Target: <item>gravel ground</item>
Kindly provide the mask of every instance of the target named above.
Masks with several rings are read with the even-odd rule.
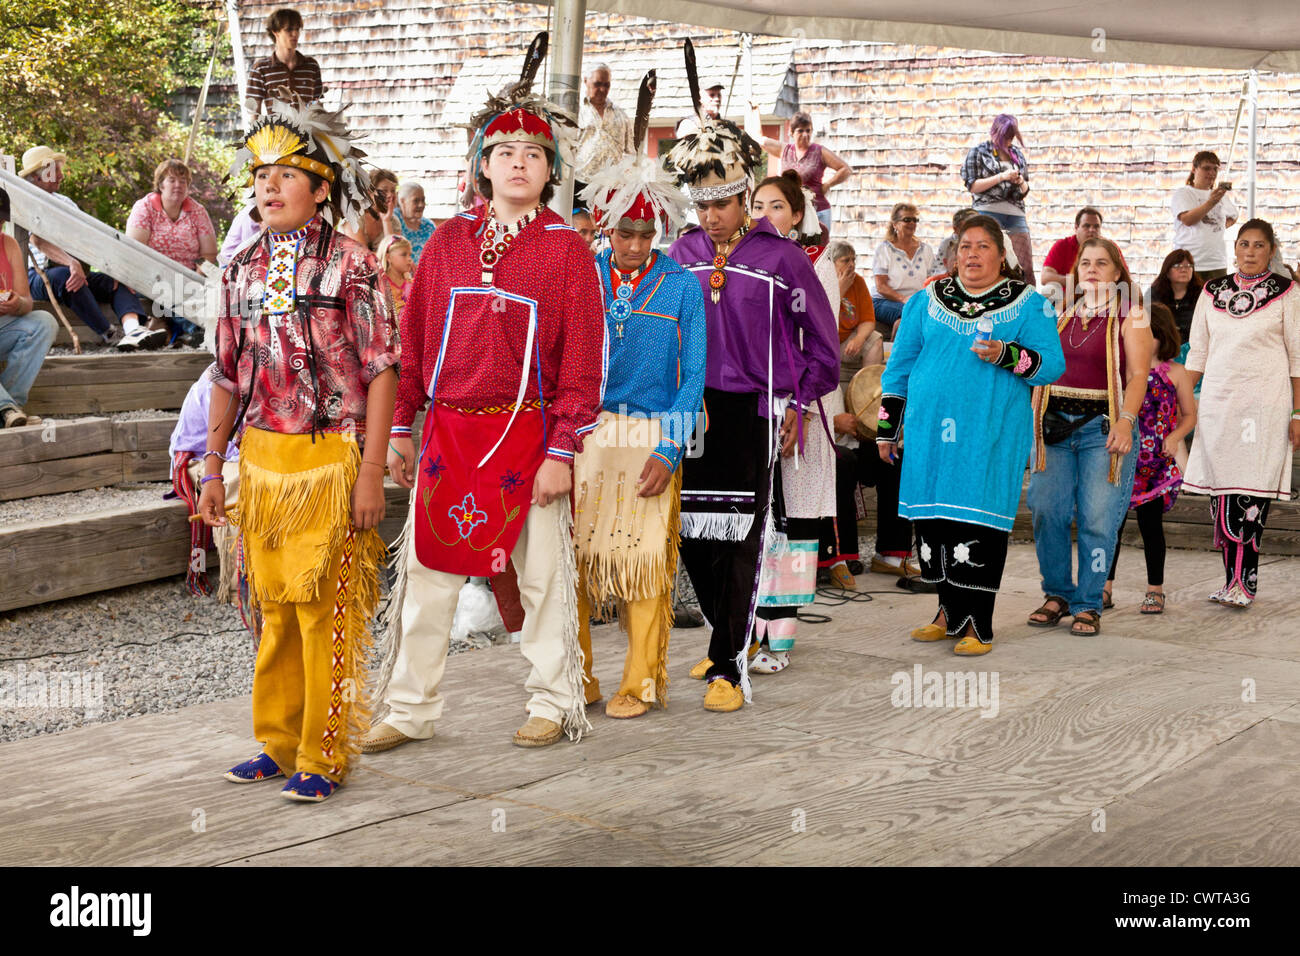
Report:
[[[150,505],[160,502],[172,486],[166,482],[141,482],[137,483],[120,483],[113,486],[54,495],[39,496],[0,503],[0,528],[7,528],[21,523],[45,521],[85,514],[99,514],[112,509]]]
[[[0,741],[9,741],[220,700],[250,697],[254,656],[251,636],[243,627],[238,609],[188,594],[182,576],[0,614]],[[502,630],[491,635],[477,633],[451,643],[452,655],[510,639]]]

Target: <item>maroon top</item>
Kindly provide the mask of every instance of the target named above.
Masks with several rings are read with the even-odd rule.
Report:
[[[1104,390],[1108,389],[1106,363],[1106,338],[1107,316],[1103,313],[1089,320],[1088,327],[1085,331],[1077,314],[1070,319],[1060,331],[1060,340],[1066,363],[1065,373],[1056,381],[1055,386],[1082,389]],[[1126,364],[1122,336],[1119,348],[1120,388],[1122,392]]]
[[[796,150],[793,143],[787,143],[783,149],[781,159],[783,171],[793,169],[799,173],[803,185],[813,193],[816,211],[831,209],[831,205],[824,195],[822,183],[824,172],[827,167],[822,154],[822,147],[818,144],[811,144],[801,160],[797,158]]]

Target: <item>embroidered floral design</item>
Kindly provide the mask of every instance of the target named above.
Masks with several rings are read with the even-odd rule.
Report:
[[[928,563],[930,562],[932,553],[930,546],[926,542],[922,541],[920,547],[920,552],[923,562]]]
[[[434,459],[430,459],[424,469],[425,475],[430,479],[436,479],[446,467],[441,460],[441,455]]]
[[[476,526],[487,521],[488,517],[486,512],[477,510],[473,494],[469,493],[464,496],[461,505],[449,507],[448,514],[457,524],[457,531],[462,539],[467,539]]]
[[[886,408],[882,405],[878,413],[878,430],[892,428],[892,425],[889,420],[890,416]]]
[[[520,473],[516,471],[507,470],[500,478],[500,484],[502,491],[506,494],[513,494],[523,483]]]
[[[1252,505],[1245,510],[1244,517],[1246,522],[1253,522],[1257,520],[1260,510],[1258,506]]]
[[[956,544],[953,549],[954,564],[966,564],[974,568],[982,567],[985,565],[975,563],[970,560],[970,546],[977,543],[977,539],[969,542]]]
[[[1022,375],[1030,369],[1032,362],[1028,353],[1029,352],[1021,351],[1018,359],[1012,371],[1018,375]]]

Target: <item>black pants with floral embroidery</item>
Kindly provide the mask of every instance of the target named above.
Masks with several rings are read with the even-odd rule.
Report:
[[[985,526],[943,519],[931,519],[913,522],[920,554],[922,580],[937,585],[940,612],[946,617],[948,635],[959,636],[970,625],[981,643],[991,643],[993,636],[992,619],[995,601],[1005,567],[1010,533]]]
[[[1214,543],[1222,552],[1225,568],[1225,587],[1230,587],[1235,583],[1240,585],[1247,595],[1253,599],[1256,595],[1259,548],[1269,509],[1270,499],[1232,494],[1216,496],[1211,499],[1211,513],[1214,526]]]

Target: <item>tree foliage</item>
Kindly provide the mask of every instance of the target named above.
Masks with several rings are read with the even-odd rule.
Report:
[[[70,156],[63,191],[99,220],[122,229],[132,204],[151,189],[153,169],[164,157],[183,156],[189,132],[166,114],[169,94],[182,88],[201,86],[207,66],[214,30],[223,11],[220,4],[166,0],[24,0],[0,3],[0,126],[0,150],[20,157],[30,146],[46,144]],[[201,130],[192,159],[195,198],[205,205],[218,228],[231,217],[230,188],[221,182],[229,152]]]

